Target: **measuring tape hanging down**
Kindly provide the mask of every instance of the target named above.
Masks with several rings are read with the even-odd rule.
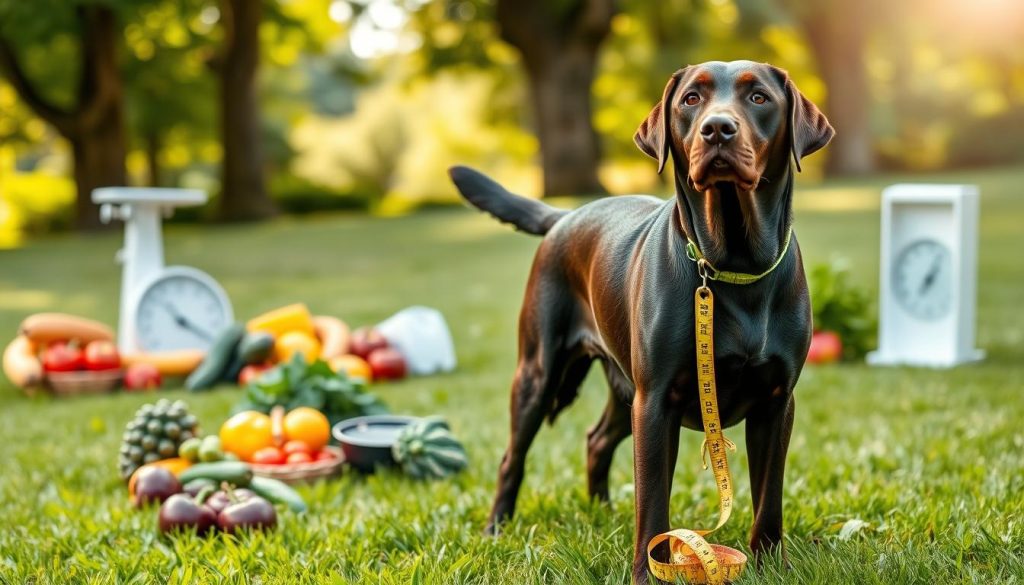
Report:
[[[648,546],[649,567],[652,574],[663,581],[674,582],[678,580],[694,584],[720,585],[738,578],[745,566],[747,559],[743,553],[730,547],[709,544],[704,537],[722,527],[730,517],[733,504],[733,492],[727,457],[727,450],[735,450],[735,445],[723,435],[719,415],[714,367],[713,310],[713,294],[707,285],[708,273],[706,260],[699,258],[697,264],[703,282],[695,294],[696,340],[698,385],[701,398],[701,408],[705,437],[702,447],[702,462],[706,470],[709,458],[718,491],[720,509],[719,520],[714,528],[701,530],[675,529],[653,537]],[[653,550],[666,540],[670,545],[670,560],[666,564],[653,558]]]

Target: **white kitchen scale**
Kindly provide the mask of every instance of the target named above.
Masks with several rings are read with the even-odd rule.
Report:
[[[879,325],[879,348],[868,355],[868,362],[877,365],[909,365],[933,367],[949,367],[983,359],[985,353],[975,347],[979,198],[977,186],[969,185],[898,184],[886,188],[882,193]]]
[[[162,236],[162,219],[172,215],[175,207],[202,205],[207,199],[206,192],[191,189],[108,187],[92,191],[92,202],[99,204],[101,220],[105,223],[118,219],[125,222],[124,245],[115,258],[123,267],[118,334],[118,347],[121,352],[158,351],[185,349],[208,349],[219,332],[233,321],[232,306],[223,288],[209,275],[195,268],[186,266],[165,266]]]

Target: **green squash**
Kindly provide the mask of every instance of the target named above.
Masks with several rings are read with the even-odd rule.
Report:
[[[468,462],[464,448],[460,442],[454,438],[447,423],[441,417],[427,417],[405,428],[399,436],[392,448],[393,457],[401,466],[404,472],[417,479],[437,479],[449,477],[465,468]]]

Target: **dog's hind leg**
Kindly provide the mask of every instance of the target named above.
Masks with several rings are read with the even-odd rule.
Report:
[[[632,393],[632,386],[615,363],[603,358],[602,363],[609,386],[609,399],[601,418],[589,431],[587,437],[587,459],[588,489],[590,498],[606,502],[609,498],[608,478],[615,450],[622,440],[631,434],[631,421],[630,408],[626,400]]]
[[[527,453],[545,417],[553,416],[557,408],[556,403],[559,396],[573,395],[584,377],[590,362],[589,358],[585,359],[570,360],[560,355],[541,359],[546,365],[540,365],[537,360],[521,360],[513,383],[511,405],[511,431],[510,440],[499,470],[497,493],[485,532],[491,534],[497,534],[501,523],[512,517],[523,478]]]

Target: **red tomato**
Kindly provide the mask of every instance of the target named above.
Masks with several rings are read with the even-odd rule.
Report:
[[[331,460],[335,459],[335,455],[330,450],[324,449],[316,453],[314,460],[319,461]]]
[[[147,363],[136,363],[128,367],[124,376],[124,387],[128,390],[137,390],[156,389],[160,387],[162,383],[161,375],[158,369],[154,365]]]
[[[311,455],[313,454],[313,450],[306,442],[299,440],[289,440],[284,445],[282,449],[285,455],[290,455],[296,453],[303,453]]]
[[[355,330],[352,334],[350,341],[350,352],[365,359],[375,350],[387,347],[388,343],[381,333],[374,328],[370,327],[362,327]]]
[[[251,458],[251,463],[274,465],[286,463],[286,458],[284,453],[276,447],[264,447],[255,452]]]
[[[97,340],[89,343],[85,349],[84,355],[85,367],[90,370],[103,370],[116,369],[121,366],[121,359],[116,347],[112,342],[108,341]]]
[[[836,333],[829,331],[820,331],[813,334],[806,361],[812,364],[822,364],[836,362],[842,357],[842,344],[840,338]]]
[[[297,452],[291,454],[287,456],[287,463],[291,464],[296,463],[308,463],[313,461],[313,459],[309,453]]]
[[[266,371],[272,368],[273,366],[269,364],[252,364],[244,367],[240,372],[237,381],[240,386],[247,386],[252,381],[256,379]]]
[[[64,342],[57,342],[49,345],[43,353],[43,366],[46,371],[59,372],[65,372],[78,370],[83,368],[84,364],[83,352],[75,345]]]
[[[373,380],[400,379],[406,376],[406,365],[404,357],[396,350],[392,348],[379,348],[370,353],[367,359],[372,371]]]

